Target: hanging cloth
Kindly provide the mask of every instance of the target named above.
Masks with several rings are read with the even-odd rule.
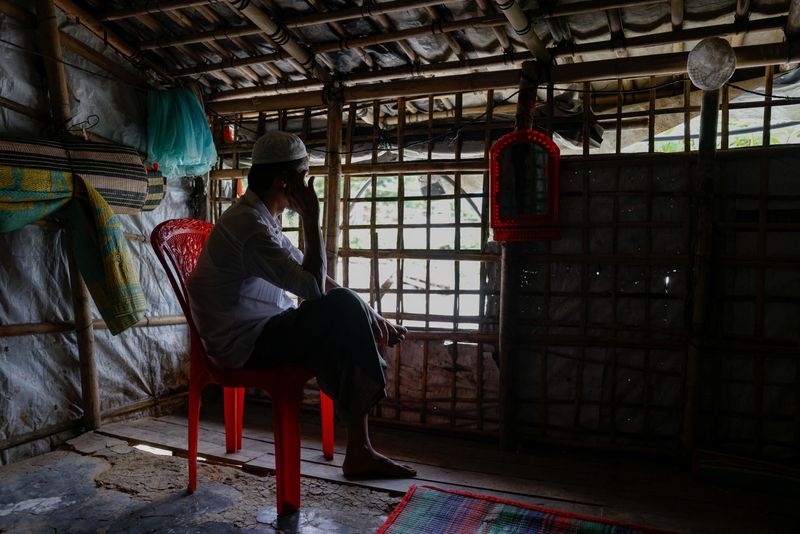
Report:
[[[208,172],[216,162],[217,154],[208,122],[199,98],[190,88],[178,88],[167,91],[148,91],[148,137],[147,148],[149,161],[158,163],[159,168],[166,178],[201,175]]]
[[[98,310],[114,336],[140,321],[147,309],[137,272],[133,265],[125,237],[118,219],[101,195],[79,175],[64,171],[0,165],[0,232],[13,231],[50,215],[62,222],[71,233],[71,247],[79,269]]]

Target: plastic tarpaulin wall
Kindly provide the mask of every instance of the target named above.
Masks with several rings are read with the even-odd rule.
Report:
[[[0,442],[44,428],[79,420],[82,410],[77,344],[74,332],[0,337]],[[101,413],[164,395],[186,387],[188,366],[188,330],[185,325],[132,328],[115,338],[108,330],[94,329]],[[52,225],[30,225],[12,233],[0,234],[0,325],[67,322],[74,319],[63,232]],[[146,146],[146,92],[112,80],[96,66],[65,50],[66,72],[75,124],[95,116],[99,119],[92,131],[143,152]],[[147,318],[182,314],[147,239],[152,228],[163,219],[190,216],[188,189],[182,180],[168,180],[166,199],[153,212],[119,216],[125,232],[139,238],[127,242],[139,274],[149,310]],[[0,13],[0,36],[22,48],[0,43],[0,95],[46,114],[47,98],[42,73],[36,70],[37,57],[28,51],[36,50],[36,30],[21,27],[18,22]],[[0,106],[0,135],[46,136],[49,125]],[[47,450],[60,439],[60,435],[0,451],[3,464]],[[66,24],[62,29],[110,57],[122,60],[80,26]],[[96,308],[92,308],[93,318],[100,319]],[[101,74],[95,76],[80,68]]]

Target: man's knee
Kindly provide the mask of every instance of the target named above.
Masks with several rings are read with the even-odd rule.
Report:
[[[328,291],[323,298],[324,301],[327,306],[337,309],[350,309],[365,310],[365,304],[358,294],[347,288],[341,287],[337,287]]]

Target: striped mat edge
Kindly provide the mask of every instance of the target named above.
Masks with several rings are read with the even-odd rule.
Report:
[[[665,530],[591,516],[551,509],[492,496],[478,494],[466,491],[445,489],[427,485],[422,486],[412,485],[399,503],[375,534],[385,534],[403,512],[411,501],[415,493],[419,489],[431,490],[458,495],[470,498],[497,503],[554,515],[573,520],[599,523],[613,527],[615,526],[625,528],[635,532],[639,532],[647,534],[675,534],[674,532]],[[433,532],[426,532],[426,534],[438,534]]]

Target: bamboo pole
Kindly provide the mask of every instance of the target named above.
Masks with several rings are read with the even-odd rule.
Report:
[[[396,174],[400,172],[412,174],[434,172],[484,172],[487,168],[487,162],[482,159],[470,159],[461,161],[449,160],[409,161],[404,162],[352,164],[342,164],[342,175],[368,175],[372,174],[385,175]],[[221,180],[246,177],[250,168],[239,168],[210,171],[210,180]],[[309,170],[310,175],[319,176],[326,175],[329,171],[328,166],[312,166]]]
[[[9,109],[33,119],[39,122],[46,122],[50,115],[30,107],[6,98],[0,96],[0,106]]]
[[[67,321],[69,322],[52,322],[34,323],[11,325],[0,325],[0,338],[7,337],[52,333],[70,332],[75,330],[75,322]],[[147,317],[132,325],[133,328],[152,327],[187,324],[187,321],[183,315],[176,315],[174,316],[169,316]],[[105,321],[96,319],[92,322],[94,329],[107,329],[108,327]]]
[[[94,16],[71,0],[54,0],[55,4],[63,11],[67,14],[75,18],[84,26],[105,43],[109,45],[131,61],[136,64],[140,63],[153,71],[166,80],[174,82],[174,78],[165,71],[162,67],[145,57],[141,57],[138,50],[111,31],[99,22]]]
[[[469,28],[497,28],[507,21],[500,15],[491,15],[460,21],[442,22],[432,27],[421,27],[382,33],[361,38],[342,39],[310,47],[315,54],[332,52],[371,45],[384,44],[406,38],[458,31]],[[498,56],[440,64],[390,68],[351,75],[342,79],[345,84],[382,80],[388,77],[403,77],[450,72],[464,72],[486,66],[508,65],[509,61],[508,53]],[[626,49],[655,46],[678,42],[687,42],[714,36],[734,35],[742,30],[736,22],[625,38]],[[229,28],[143,42],[141,49],[150,49],[229,38],[239,35],[247,35],[262,32],[256,26]],[[227,60],[179,70],[171,74],[178,76],[189,76],[231,68],[272,62],[287,59],[288,54],[283,52]],[[562,47],[547,48],[548,52],[556,57],[612,50],[616,44],[603,40]],[[273,93],[272,85],[221,92],[214,96],[213,101],[241,97],[265,96]],[[753,20],[748,23],[747,32],[753,33],[784,28],[787,17],[779,16],[770,18]],[[299,90],[318,85],[311,81],[293,82]],[[527,53],[513,53],[514,60],[520,61],[531,56]],[[282,84],[278,84],[276,92],[280,92]]]
[[[426,96],[430,94],[442,94],[469,91],[480,91],[497,87],[512,87],[519,82],[519,70],[506,70],[465,75],[392,82],[388,83],[344,88],[343,97],[345,102],[369,101],[379,99],[391,99],[402,97]],[[207,107],[215,113],[227,114],[245,111],[266,111],[306,107],[324,106],[324,96],[322,90],[300,94],[237,100],[210,103]]]
[[[345,103],[382,99],[392,99],[400,97],[409,97],[513,87],[519,82],[519,71],[515,69],[454,76],[401,81],[344,88]],[[551,69],[552,83],[561,83],[655,75],[669,75],[685,73],[688,52],[682,52],[638,57],[632,57],[577,64],[554,65]],[[323,91],[313,91],[300,94],[214,102],[208,105],[209,110],[222,114],[324,106]],[[791,48],[787,42],[735,48],[738,68],[743,68],[786,63],[800,60],[800,49]]]
[[[379,81],[384,82],[389,79],[404,79],[445,74],[463,74],[471,70],[504,66],[517,66],[530,56],[527,52],[511,53],[513,54],[474,59],[465,58],[464,60],[424,65],[414,65],[390,68],[353,74],[343,78],[342,82],[346,85]],[[287,87],[293,91],[318,89],[321,85],[318,81],[301,81],[225,91],[217,93],[210,98],[212,102],[274,95],[284,92]]]
[[[398,30],[381,32],[376,34],[360,37],[342,38],[338,40],[327,41],[311,46],[311,52],[317,54],[338,51],[394,42],[404,39],[440,34],[447,35],[453,32],[469,29],[482,30],[486,28],[494,28],[507,24],[506,19],[501,15],[487,15],[479,17],[452,21],[442,21],[429,25]],[[228,39],[235,36],[259,34],[263,31],[255,25],[248,25],[235,27],[221,28],[204,32],[190,33],[185,35],[142,42],[141,49],[154,49],[185,44],[191,44]]]
[[[90,47],[81,41],[64,32],[59,32],[62,46],[86,59],[96,65],[113,74],[125,83],[141,88],[146,89],[146,84],[134,74],[128,71],[118,64]],[[0,0],[0,12],[5,13],[27,27],[36,27],[36,17],[31,13],[5,0]]]
[[[741,32],[741,26],[735,23],[729,23],[685,29],[675,29],[671,31],[654,33],[633,37],[625,37],[625,49],[638,48],[643,48],[674,43],[683,43],[702,39],[707,37],[720,36],[730,36]],[[581,54],[611,50],[613,47],[608,40],[603,40],[561,47],[557,46],[549,50],[553,55],[558,57],[566,55]],[[765,32],[783,28],[787,19],[784,15],[762,19],[758,19],[748,22],[747,33]]]
[[[684,14],[684,0],[670,0],[671,22],[672,27],[673,31],[679,30],[683,26]]]
[[[787,36],[791,39],[795,38],[800,31],[800,0],[792,0],[790,1],[788,18],[785,31]]]
[[[587,63],[558,65],[552,68],[552,79],[554,83],[560,83],[655,75],[672,75],[686,72],[686,62],[688,58],[688,52],[662,54],[597,61]],[[795,62],[800,60],[800,52],[786,43],[769,43],[735,48],[737,69]]]
[[[681,448],[684,454],[689,454],[695,446],[696,438],[700,380],[700,366],[704,356],[708,325],[708,308],[711,292],[711,277],[713,242],[713,219],[712,208],[715,171],[715,163],[716,139],[720,91],[704,91],[701,112],[700,135],[695,198],[697,203],[695,210],[696,226],[696,235],[693,245],[693,266],[692,281],[693,305],[691,315],[691,334],[688,347],[685,387],[685,400],[681,441]]]
[[[64,432],[72,432],[77,434],[81,431],[83,424],[81,420],[72,420],[47,426],[18,436],[14,436],[0,441],[0,452],[5,450],[34,441],[51,437]],[[189,392],[183,391],[160,396],[103,412],[101,417],[105,422],[121,416],[151,408],[183,402]]]
[[[516,423],[514,387],[512,375],[513,365],[513,348],[516,341],[516,323],[518,303],[516,297],[519,291],[517,284],[521,249],[519,243],[505,242],[501,244],[501,261],[499,336],[500,397],[500,445],[502,449],[509,450],[514,446],[516,439],[515,433]],[[519,92],[515,122],[515,130],[525,130],[530,127],[538,82],[537,65],[533,62],[526,62],[523,66],[519,82]]]
[[[103,21],[111,21],[137,17],[143,15],[194,7],[208,4],[210,0],[161,0],[157,2],[145,2],[144,5],[128,8],[112,10],[107,12],[104,16],[99,18]]]
[[[70,281],[72,286],[73,305],[80,362],[80,370],[85,423],[88,428],[94,429],[100,426],[100,409],[94,348],[94,340],[88,291],[79,271],[71,247],[73,236],[67,233],[67,251]],[[49,89],[50,102],[54,120],[59,127],[68,127],[71,122],[71,110],[61,50],[60,39],[53,0],[36,0],[36,9],[39,26],[39,35],[43,51]]]
[[[343,104],[341,98],[335,97],[329,102],[327,129],[328,138],[327,145],[327,192],[325,201],[326,229],[327,233],[326,238],[327,268],[329,277],[335,278],[337,265],[339,244],[338,239],[340,227],[340,188],[342,177],[342,118]]]
[[[551,59],[551,55],[536,33],[529,17],[522,9],[516,0],[495,0],[496,6],[500,9],[507,19],[516,34],[525,44],[528,49],[535,58],[545,64],[549,63]]]
[[[750,4],[750,0],[737,0],[736,5],[735,19],[742,21],[746,21],[749,16]]]
[[[0,441],[0,452],[34,441],[47,438],[61,433],[71,431],[77,434],[81,429],[83,422],[80,420],[73,420],[47,426],[21,435],[7,438]]]
[[[260,8],[254,4],[246,3],[237,4],[237,0],[227,0],[233,7],[237,7],[244,17],[262,30],[264,34],[272,40],[295,60],[303,73],[308,73],[315,78],[322,81],[330,80],[330,75],[317,64],[314,55],[294,41],[280,25],[275,22]]]

